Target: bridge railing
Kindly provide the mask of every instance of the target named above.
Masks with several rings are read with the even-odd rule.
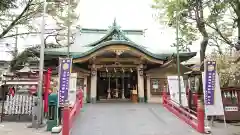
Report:
[[[77,115],[79,115],[80,111],[83,106],[83,90],[82,92],[81,90],[77,92],[76,97],[76,101],[73,107],[72,108],[67,105],[64,107],[63,112],[63,120],[62,131],[62,135],[70,135],[70,131],[74,121]]]
[[[163,106],[169,110],[171,112],[181,119],[186,123],[196,130],[201,133],[205,133],[204,120],[204,113],[203,106],[202,106],[199,101],[197,107],[197,112],[194,111],[189,109],[182,106],[170,99],[170,96],[164,90],[162,100]]]

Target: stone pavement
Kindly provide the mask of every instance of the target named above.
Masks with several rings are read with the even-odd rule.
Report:
[[[76,119],[72,129],[71,135],[201,135],[198,133],[182,121],[177,118],[169,112],[159,104],[143,104],[121,103],[99,103],[95,104],[89,104],[85,105],[85,111]]]
[[[51,133],[50,132],[46,132],[45,130],[46,128],[35,130],[37,129],[28,128],[26,127],[30,125],[30,123],[26,122],[2,122],[4,123],[0,123],[0,135],[51,135]]]
[[[100,103],[96,104],[88,104],[84,106],[85,111],[76,119],[71,132],[71,135],[201,135],[198,133],[186,124],[171,113],[165,109],[159,104],[142,104],[120,103]],[[223,123],[214,122],[214,126],[212,127],[212,131],[211,135],[240,135],[240,123],[231,124],[227,124],[227,128],[226,129]]]
[[[99,103],[97,104],[86,104],[84,107],[84,111],[77,118],[74,123],[72,130],[71,135],[201,135],[197,133],[190,127],[165,109],[159,104],[142,104],[120,103]],[[28,128],[27,127],[31,123],[17,122],[4,122],[0,124],[0,135],[51,135],[51,133],[44,130],[47,128],[39,129],[39,130]],[[240,123],[228,124],[226,129],[223,123],[214,122],[214,126],[212,128],[212,135],[240,135]]]
[[[227,126],[226,128],[224,123],[214,122],[214,124],[215,125],[211,126],[212,131],[212,135],[240,135],[240,127],[239,129],[240,123],[235,123],[229,124],[231,123],[227,124]]]

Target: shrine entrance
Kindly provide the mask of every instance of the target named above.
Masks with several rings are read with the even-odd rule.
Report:
[[[123,68],[114,68],[113,71],[98,71],[97,76],[97,99],[98,101],[107,100],[126,100],[130,99],[131,95],[131,90],[136,89],[137,85],[137,72],[132,69],[128,69],[126,72]]]
[[[125,101],[131,97],[132,102],[145,102],[147,98],[146,97],[150,94],[146,92],[146,84],[145,71],[149,69],[154,67],[158,67],[159,65],[163,64],[163,60],[154,58],[140,49],[133,45],[128,42],[120,43],[116,43],[112,44],[111,42],[102,47],[101,47],[89,54],[88,55],[79,57],[77,56],[74,57],[73,62],[80,67],[84,67],[88,68],[91,72],[90,82],[89,87],[89,97],[88,95],[89,102],[94,103],[97,101],[106,100],[120,100]]]

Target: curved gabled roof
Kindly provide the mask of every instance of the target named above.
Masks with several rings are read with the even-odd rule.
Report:
[[[138,50],[143,53],[155,59],[162,60],[168,60],[166,59],[170,56],[174,56],[174,54],[156,54],[149,51],[145,49],[145,48],[138,45],[132,42],[128,41],[105,41],[107,42],[103,42],[94,47],[88,51],[84,52],[80,54],[76,54],[71,56],[76,59],[77,58],[81,58],[89,55],[105,47],[113,45],[126,45]],[[192,52],[194,53],[181,53],[180,56],[181,57],[185,58],[184,60],[188,60],[186,58],[188,58],[189,59],[195,56],[196,56],[196,52]]]
[[[101,38],[99,40],[95,41],[92,43],[85,45],[83,46],[90,47],[97,46],[101,43],[106,41],[113,40],[125,41],[135,43],[133,44],[137,44],[134,42],[124,34],[124,31],[119,28],[121,27],[117,25],[116,20],[117,19],[115,19],[112,25],[105,35]],[[144,34],[143,30],[139,31],[138,29],[137,33],[141,33],[142,36]],[[138,46],[140,46],[139,44]]]
[[[144,37],[144,32],[143,30],[133,31],[128,30],[128,32],[125,31],[120,29],[120,27],[116,24],[116,20],[115,19],[112,25],[108,31],[107,30],[103,30],[105,35],[100,38],[96,39],[91,42],[89,42],[86,44],[81,44],[81,42],[77,42],[76,41],[80,40],[81,41],[81,39],[76,39],[75,43],[74,46],[70,46],[70,55],[72,55],[74,59],[81,58],[91,55],[93,53],[105,47],[112,45],[126,45],[133,48],[150,57],[155,59],[164,61],[168,59],[170,57],[174,57],[177,55],[174,53],[169,53],[165,54],[161,53],[160,54],[150,51],[144,46],[138,43],[133,41],[129,38],[127,33],[129,32],[134,35],[139,35]],[[64,48],[52,49],[45,49],[45,54],[54,55],[67,55],[67,47],[62,47]],[[188,53],[180,53],[180,61],[184,61],[188,60],[193,57],[196,56],[196,52],[192,52]],[[92,37],[88,35],[87,39],[92,39]],[[89,29],[84,32],[89,32],[90,29]],[[96,32],[96,30],[94,30],[90,32]],[[103,33],[102,31],[101,36]]]
[[[89,55],[105,47],[112,45],[127,45],[131,47],[140,51],[141,52],[146,54],[147,55],[156,59],[162,60],[166,60],[166,57],[162,56],[163,55],[158,55],[150,52],[144,48],[132,42],[128,41],[107,41],[102,43],[101,43],[91,49],[90,50],[83,53],[77,55],[73,55],[73,58],[81,58]]]
[[[112,35],[113,37],[113,34],[117,33],[118,35],[117,36],[119,37],[115,37],[117,38],[112,40],[123,40],[128,41],[134,43],[133,41],[132,41],[121,32],[120,31],[119,29],[114,26],[114,27],[111,28],[107,34],[100,39],[90,44],[84,46],[90,46],[91,47],[99,45],[100,43],[105,41],[111,37]]]

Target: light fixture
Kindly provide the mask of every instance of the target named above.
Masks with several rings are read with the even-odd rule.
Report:
[[[114,67],[114,71],[116,74],[116,69]]]
[[[130,68],[130,71],[133,72],[132,68]]]
[[[106,72],[108,72],[108,69],[106,67]]]
[[[91,73],[93,77],[94,76],[96,75],[96,71],[94,70],[93,69]]]
[[[143,68],[139,69],[139,75],[142,76],[143,76],[143,69],[141,69]]]

